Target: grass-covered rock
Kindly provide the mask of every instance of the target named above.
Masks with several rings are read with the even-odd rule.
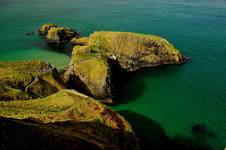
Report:
[[[111,97],[111,82],[110,77],[111,79],[111,74],[110,67],[108,63],[107,58],[103,57],[100,53],[93,48],[88,46],[75,46],[72,54],[70,66],[67,72],[65,73],[66,79],[68,82],[72,82],[68,79],[72,76],[76,76],[85,86],[87,91],[88,92],[96,98],[105,99]]]
[[[112,79],[111,81],[112,73],[112,64],[119,64],[120,68],[128,72],[137,70],[144,67],[151,67],[169,64],[180,64],[185,62],[186,58],[171,44],[165,39],[157,36],[144,34],[135,33],[127,32],[107,32],[102,31],[98,32],[95,32],[88,37],[77,38],[73,38],[70,42],[74,44],[75,46],[72,53],[70,65],[68,70],[65,75],[67,82],[70,76],[75,76],[82,81],[85,86],[94,97],[104,99],[112,96]],[[122,80],[117,82],[123,82]]]
[[[56,92],[65,88],[63,81],[62,81],[59,73],[56,68],[52,67],[50,64],[40,61],[31,61],[27,62],[0,62],[0,100],[16,100],[21,99],[25,100],[37,98],[44,97],[48,96]]]
[[[185,59],[181,53],[171,44],[165,39],[157,36],[152,35],[135,33],[127,32],[99,32],[95,32],[89,36],[89,45],[94,46],[100,50],[102,54],[106,56],[107,58],[112,59],[119,62],[120,66],[124,69],[128,71],[133,71],[139,69],[143,67],[149,67],[162,65],[167,64],[179,64],[184,63]]]
[[[89,38],[87,37],[83,37],[79,38],[75,37],[76,38],[72,38],[70,42],[71,43],[74,45],[78,45],[83,46],[88,44],[89,40]]]
[[[38,146],[31,149],[84,149],[88,148],[93,149],[113,149],[111,150],[120,149],[138,149],[137,139],[136,136],[128,122],[121,116],[97,101],[87,96],[72,90],[62,90],[62,91],[42,99],[22,101],[24,100],[8,101],[0,101],[0,110],[1,142],[5,140],[11,143],[7,145],[7,142],[3,142],[6,149],[16,148],[23,149],[29,149],[33,143]],[[15,133],[19,133],[16,137]],[[15,139],[12,141],[9,139]]]

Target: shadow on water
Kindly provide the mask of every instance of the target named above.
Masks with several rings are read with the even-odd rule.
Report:
[[[132,101],[140,97],[145,89],[145,83],[141,80],[138,79],[134,80],[134,77],[136,77],[137,72],[128,72],[123,69],[120,67],[118,62],[108,60],[110,61],[109,64],[111,64],[111,71],[112,71],[111,75],[111,79],[113,86],[113,94],[114,96],[113,101],[115,102],[114,105],[125,103],[127,103],[130,101]],[[120,102],[119,100],[120,98]]]
[[[56,44],[46,43],[44,38],[39,36],[35,35],[37,39],[38,40],[34,40],[36,41],[34,44],[37,48],[44,49],[48,51],[50,51],[64,54],[68,56],[71,56],[72,51],[73,47],[73,45],[69,43],[62,44],[58,45],[60,44]]]
[[[151,149],[156,150],[163,150],[167,149],[180,150],[211,150],[211,148],[207,145],[206,141],[205,143],[207,137],[206,137],[204,133],[201,137],[201,139],[196,137],[195,138],[191,138],[182,136],[176,136],[173,138],[168,138],[163,128],[157,123],[153,120],[135,112],[129,110],[125,110],[123,111],[119,111],[119,113],[125,117],[130,123],[133,127],[138,136],[140,147],[143,150],[147,150]]]
[[[71,44],[64,44],[60,45],[50,44],[46,44],[46,46],[47,50],[56,52],[60,53],[65,54],[68,56],[71,56],[72,51],[73,47]]]
[[[162,77],[167,76],[167,77],[175,75],[175,73],[179,70],[179,66],[174,65],[170,66],[162,66],[150,68],[145,68],[141,69],[138,71],[131,72],[127,72],[119,67],[119,64],[114,62],[110,62],[111,65],[112,63],[112,76],[113,74],[112,81],[114,89],[114,95],[115,95],[114,99],[113,99],[116,104],[115,105],[119,104],[123,104],[127,103],[131,101],[135,101],[137,99],[142,96],[142,95],[146,89],[148,83],[145,83],[144,79],[147,78],[158,77]]]
[[[187,64],[178,65],[174,64],[176,65],[171,64],[173,65],[165,65],[153,67],[147,68],[142,68],[141,70],[137,71],[136,70],[136,74],[142,74],[142,77],[144,78],[157,77],[155,76],[162,77],[168,77],[175,76],[175,74],[177,74],[181,71],[181,67]]]

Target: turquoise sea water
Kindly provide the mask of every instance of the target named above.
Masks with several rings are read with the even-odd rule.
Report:
[[[124,93],[121,98],[123,102],[113,108],[123,114],[142,135],[142,131],[146,138],[152,139],[151,128],[153,126],[158,127],[152,130],[159,130],[159,132],[176,141],[180,140],[188,142],[208,145],[214,149],[223,149],[226,145],[226,1],[224,0],[155,0],[61,0],[0,0],[0,60],[14,60],[28,60],[37,59],[46,61],[51,63],[58,67],[66,66],[70,60],[69,56],[52,50],[47,47],[39,37],[35,36],[26,36],[25,33],[34,31],[43,23],[50,22],[65,26],[71,27],[77,30],[83,35],[89,35],[92,31],[102,30],[128,31],[146,33],[158,35],[167,39],[184,54],[192,58],[187,64],[176,66],[166,66],[158,68],[147,69],[141,73],[137,73],[129,82],[125,84]],[[197,133],[192,132],[193,125],[198,125],[202,127]]]

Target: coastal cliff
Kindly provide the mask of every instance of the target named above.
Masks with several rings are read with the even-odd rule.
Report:
[[[112,92],[114,87],[112,80],[112,68],[113,64],[119,64],[119,68],[128,72],[136,71],[142,68],[149,67],[154,67],[162,65],[173,64],[181,64],[186,62],[187,58],[180,53],[176,48],[165,39],[157,36],[126,32],[105,32],[101,31],[99,32],[95,32],[88,37],[74,38],[70,41],[76,46],[74,46],[68,71],[66,71],[65,76],[65,80],[69,80],[70,76],[75,76],[83,82],[86,86],[89,92],[96,98],[104,99],[108,98],[112,98],[114,96]]]
[[[114,69],[114,65],[117,64],[117,68],[129,73],[147,67],[153,67],[170,64],[181,64],[186,62],[187,58],[182,55],[176,48],[165,39],[157,36],[151,35],[127,32],[109,32],[103,31],[95,32],[86,37],[81,37],[75,30],[48,23],[41,26],[37,33],[44,38],[47,44],[60,46],[59,45],[69,44],[73,46],[71,57],[71,61],[67,68],[63,70],[52,67],[50,64],[40,61],[18,62],[0,62],[0,125],[3,130],[0,135],[4,137],[3,144],[4,148],[13,149],[17,148],[24,149],[30,149],[34,143],[39,143],[39,147],[46,149],[124,149],[139,149],[137,137],[130,124],[121,116],[117,113],[113,111],[101,102],[110,102],[114,95],[114,83],[113,76],[118,73]],[[14,144],[10,145],[5,144],[11,139],[13,139]],[[20,134],[19,138],[15,139],[14,132]],[[63,148],[60,143],[68,143]],[[13,125],[18,127],[12,130]]]
[[[61,90],[61,91],[45,98],[34,100],[21,101],[17,100],[16,101],[0,102],[1,128],[4,130],[0,134],[3,139],[7,141],[4,145],[6,149],[13,149],[17,148],[22,149],[29,149],[30,143],[39,143],[44,145],[38,146],[39,148],[50,149],[59,149],[58,145],[64,149],[84,149],[88,148],[95,149],[113,149],[111,150],[120,149],[138,149],[138,144],[136,135],[127,121],[121,116],[94,99],[73,90]],[[19,136],[21,141],[10,141],[16,135],[11,132],[18,132],[22,135],[27,135],[24,137]],[[10,129],[14,124],[18,126],[17,128]],[[15,145],[6,143],[20,143]],[[16,129],[20,127],[22,131]],[[31,142],[26,145],[27,141]],[[32,149],[36,149],[34,146]]]
[[[169,43],[166,39],[156,36],[152,35],[135,33],[127,32],[109,32],[102,31],[98,32],[95,32],[89,36],[89,45],[98,49],[108,58],[119,62],[120,66],[124,69],[128,71],[134,71],[144,67],[150,67],[168,64],[179,64],[184,63],[185,60],[181,53]]]

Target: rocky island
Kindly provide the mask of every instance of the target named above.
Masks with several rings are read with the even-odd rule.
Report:
[[[66,68],[62,69],[54,68],[50,64],[41,61],[19,62],[0,62],[0,119],[2,123],[0,127],[4,130],[0,134],[4,139],[3,143],[11,142],[11,144],[3,144],[3,149],[31,149],[35,143],[41,145],[42,149],[139,149],[139,143],[136,134],[129,123],[120,115],[101,103],[111,100],[114,96],[114,81],[112,80],[115,75],[114,66],[128,72],[132,72],[147,67],[153,67],[170,64],[181,64],[186,62],[187,58],[182,55],[176,48],[165,39],[157,36],[151,35],[127,32],[116,32],[98,31],[91,34],[87,37],[81,37],[75,30],[48,23],[41,26],[37,33],[44,38],[47,44],[62,46],[68,44],[73,45],[70,64]],[[13,133],[17,133],[21,136],[15,137]],[[17,127],[12,129],[13,126]]]

